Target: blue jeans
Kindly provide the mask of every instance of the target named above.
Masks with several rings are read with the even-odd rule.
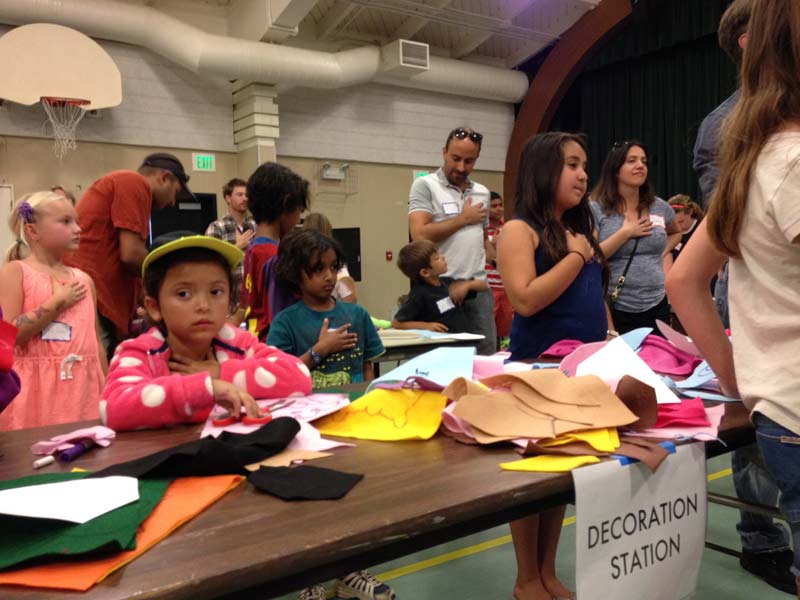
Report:
[[[497,340],[496,327],[494,317],[494,301],[493,296],[490,290],[486,290],[477,293],[475,298],[464,301],[464,307],[466,311],[470,327],[469,332],[476,334],[484,335],[485,339],[480,342],[477,347],[477,353],[481,355],[489,355],[494,354],[497,350]]]
[[[757,444],[751,444],[733,452],[731,457],[734,485],[737,495],[742,501],[774,507],[778,505],[779,490],[773,478],[765,465]],[[772,518],[740,510],[740,520],[736,527],[741,539],[743,549],[754,553],[784,550],[789,547],[789,539],[785,528],[779,523],[775,523]]]
[[[800,436],[759,413],[754,413],[753,418],[756,430],[757,443],[765,465],[780,491],[779,508],[789,524],[793,539],[794,564],[791,570],[795,576],[800,576]]]

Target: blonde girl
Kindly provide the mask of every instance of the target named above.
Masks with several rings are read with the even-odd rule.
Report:
[[[0,302],[5,318],[19,329],[15,345],[15,368],[21,379],[21,395],[0,416],[0,430],[26,428],[96,418],[107,365],[98,339],[94,284],[89,276],[82,271],[64,266],[62,259],[66,253],[77,249],[81,232],[73,204],[62,195],[54,192],[37,192],[20,198],[9,217],[9,225],[16,239],[6,254],[6,261],[0,269]]]

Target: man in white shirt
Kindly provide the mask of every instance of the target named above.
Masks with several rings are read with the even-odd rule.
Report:
[[[435,172],[415,180],[410,190],[408,216],[410,234],[413,240],[425,239],[436,243],[447,262],[448,270],[443,276],[454,280],[486,279],[485,265],[486,261],[485,248],[488,223],[489,189],[469,178],[479,156],[483,136],[470,128],[460,127],[449,132],[443,151],[443,166]],[[463,301],[470,323],[470,333],[483,334],[485,338],[478,346],[478,354],[493,354],[496,350],[496,331],[493,314],[493,297],[488,289],[466,298],[453,298],[454,301]]]

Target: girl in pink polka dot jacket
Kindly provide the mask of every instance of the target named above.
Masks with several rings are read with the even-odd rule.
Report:
[[[254,398],[279,398],[295,393],[306,395],[312,391],[309,369],[297,358],[260,342],[252,335],[225,322],[230,310],[231,268],[241,262],[242,252],[232,244],[208,236],[167,234],[156,240],[157,247],[145,257],[142,270],[145,292],[145,307],[150,318],[156,325],[147,332],[119,346],[111,362],[99,409],[103,423],[116,430],[162,427],[185,422],[200,422],[205,420],[216,402],[233,414],[240,414],[243,407],[252,418],[260,415]]]

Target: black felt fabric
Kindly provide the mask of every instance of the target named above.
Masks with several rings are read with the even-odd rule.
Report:
[[[249,474],[247,478],[257,489],[286,500],[333,500],[343,498],[364,476],[360,474],[347,473],[334,470],[305,465],[294,467],[262,467],[258,470]]]
[[[167,478],[229,474],[247,474],[246,465],[261,461],[284,450],[300,429],[300,425],[294,418],[280,416],[250,434],[239,434],[224,432],[216,438],[210,436],[180,445],[128,462],[117,464],[95,473],[90,477],[106,477],[114,475],[121,475],[142,478]]]

